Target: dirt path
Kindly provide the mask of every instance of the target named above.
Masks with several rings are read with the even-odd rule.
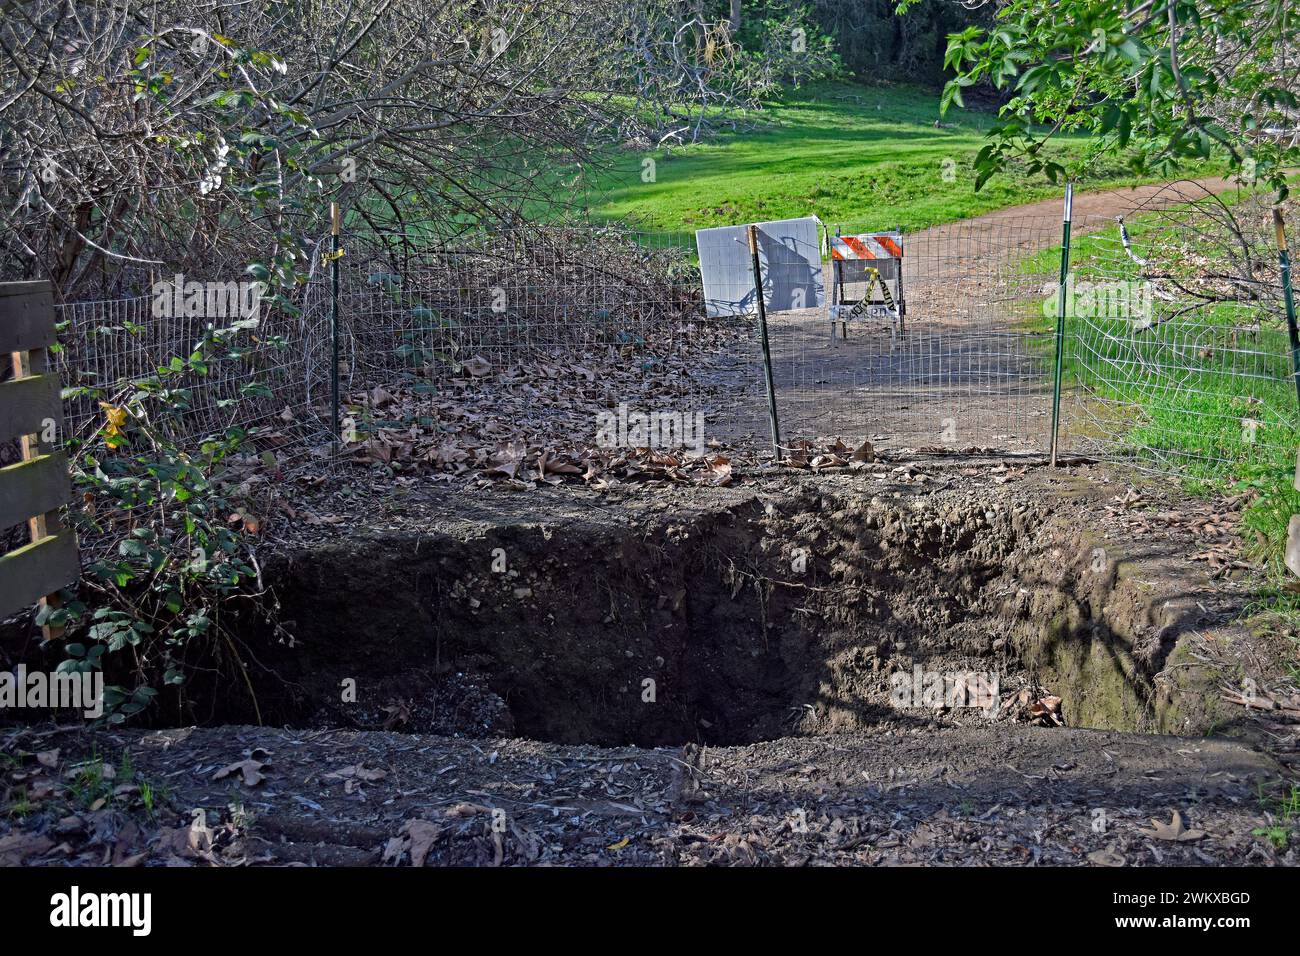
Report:
[[[1130,216],[1153,209],[1160,209],[1236,189],[1238,182],[1211,175],[1202,179],[1181,179],[1168,183],[1153,183],[1147,186],[1124,186],[1120,189],[1098,190],[1074,194],[1074,215],[1076,220],[1112,219],[1116,216]],[[1061,225],[1062,199],[1045,199],[1035,203],[1025,203],[1021,206],[1011,206],[968,219],[930,228],[914,234],[923,239],[960,230],[991,230],[1004,220],[1042,219],[1055,221]]]
[[[42,847],[27,863],[114,860],[160,865],[675,865],[1272,865],[1297,863],[1296,849],[1284,854],[1252,831],[1266,823],[1253,794],[1273,773],[1267,760],[1238,743],[1048,728],[943,729],[922,726],[826,739],[784,739],[747,747],[658,749],[563,746],[508,739],[469,740],[376,732],[297,732],[244,726],[106,735],[97,738],[101,755],[129,753],[136,780],[156,781],[189,816],[169,814],[158,828],[137,826],[112,808],[78,812],[76,828],[90,837]],[[251,760],[260,779],[251,784],[238,772],[215,779],[223,768]],[[1192,838],[1179,841],[1162,834],[1177,812]],[[33,744],[45,750],[63,742],[48,736]]]
[[[1117,216],[1128,216],[1143,211],[1162,208],[1223,193],[1239,186],[1235,181],[1218,177],[1207,177],[1202,179],[1177,181],[1167,184],[1156,184],[1097,191],[1075,193],[1073,203],[1075,218],[1084,221],[1093,218],[1112,219]],[[1063,208],[1062,199],[1050,199],[1024,205],[1009,207],[956,223],[934,227],[916,234],[921,237],[942,236],[958,228],[990,230],[1002,221],[1020,219],[1053,219],[1060,225]]]

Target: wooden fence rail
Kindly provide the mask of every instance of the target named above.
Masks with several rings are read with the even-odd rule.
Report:
[[[0,530],[26,522],[31,542],[0,557],[0,618],[21,610],[38,601],[53,603],[56,591],[78,579],[79,561],[75,532],[62,526],[58,510],[71,496],[66,459],[54,446],[62,432],[62,409],[58,379],[48,371],[48,350],[55,342],[55,311],[49,282],[0,283],[0,356],[10,353],[14,377],[0,384],[0,446],[18,439],[21,444],[21,461],[0,469]]]

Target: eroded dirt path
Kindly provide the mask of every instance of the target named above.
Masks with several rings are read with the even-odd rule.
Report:
[[[1263,726],[1275,744],[1291,735],[1289,754],[1259,750],[1248,711],[1219,703],[1217,729],[1243,735],[1237,740],[1143,735],[991,720],[970,710],[876,709],[852,730],[717,746],[600,747],[522,739],[474,729],[471,712],[454,736],[353,728],[212,727],[86,732],[10,728],[0,732],[10,804],[23,808],[0,823],[0,861],[28,864],[219,865],[820,865],[824,864],[1295,865],[1297,851],[1270,842],[1272,796],[1294,778],[1295,727]],[[451,494],[427,489],[381,503],[350,491],[294,499],[311,521],[278,545],[302,555],[302,575],[314,575],[313,549],[361,549],[408,539],[410,527],[430,528],[418,553],[447,559],[456,575],[502,543],[521,572],[495,600],[449,589],[447,609],[418,610],[423,597],[399,578],[404,552],[360,575],[343,589],[352,611],[320,592],[307,669],[327,688],[367,665],[406,673],[426,639],[421,615],[432,615],[453,653],[451,613],[484,615],[478,636],[496,646],[529,634],[539,667],[547,667],[576,622],[546,615],[578,593],[534,570],[576,561],[580,578],[598,579],[628,559],[611,553],[610,541],[636,539],[672,550],[722,514],[796,541],[815,528],[872,544],[876,531],[844,510],[877,499],[902,515],[915,511],[918,531],[955,504],[995,508],[1033,526],[1044,568],[1024,567],[1023,591],[1039,588],[1044,574],[1088,575],[1089,552],[1058,551],[1033,511],[1068,508],[1118,570],[1119,614],[1135,629],[1111,648],[1154,654],[1158,688],[1202,674],[1190,692],[1210,704],[1240,665],[1265,649],[1234,623],[1252,587],[1230,562],[1191,561],[1198,548],[1235,554],[1234,536],[1215,519],[1222,502],[1187,502],[1165,483],[1129,484],[1108,467],[1026,470],[986,459],[960,463],[889,463],[819,477],[772,477],[735,488],[645,488],[610,494]],[[637,643],[663,636],[594,619],[586,662],[608,667],[631,649],[628,674],[637,675],[664,649]],[[914,561],[901,539],[880,529],[890,548],[867,548],[880,579],[902,581],[883,569]],[[927,660],[927,636],[917,629],[880,659],[886,666]],[[1100,669],[1063,692],[1068,724],[1101,682]],[[792,484],[823,510],[776,515]],[[710,594],[706,603],[736,622],[745,596]],[[495,687],[514,708],[523,691],[523,671]],[[343,657],[344,669],[320,664],[362,645],[368,661]],[[1003,533],[989,527],[965,546],[976,551]],[[585,689],[560,682],[555,699],[573,702]],[[1072,637],[1085,642],[1098,619],[1094,608]],[[376,670],[359,679],[365,701],[376,696]],[[383,610],[373,587],[407,602]],[[735,633],[757,650],[758,623]],[[680,616],[667,592],[654,613]],[[815,554],[840,554],[840,545],[823,537]],[[671,705],[673,685],[664,679],[659,706]],[[1073,590],[1080,607],[1102,593]],[[408,698],[409,720],[419,717],[418,699]],[[697,617],[695,641],[712,633]],[[451,554],[439,538],[464,543]],[[657,533],[674,527],[677,545]]]

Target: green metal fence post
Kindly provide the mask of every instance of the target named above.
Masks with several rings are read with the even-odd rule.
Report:
[[[1061,390],[1063,370],[1064,333],[1068,294],[1068,284],[1073,184],[1067,183],[1065,196],[1063,220],[1061,262],[1060,269],[1053,386],[1053,399],[1050,450],[1051,467],[1057,466]]]
[[[1279,255],[1281,278],[1293,365],[1293,376],[1296,386],[1298,403],[1300,403],[1300,334],[1297,330],[1297,316],[1291,276],[1291,266],[1283,216],[1280,207],[1274,207],[1273,214]]]
[[[771,434],[775,461],[781,460],[781,441],[770,350],[756,226],[750,225],[747,230],[749,246],[752,258],[752,265],[760,330]]]
[[[334,445],[336,453],[341,436],[340,425],[339,367],[340,353],[338,311],[339,288],[340,228],[340,211],[338,202],[331,202],[331,328],[332,350],[331,373],[331,430],[334,437]]]

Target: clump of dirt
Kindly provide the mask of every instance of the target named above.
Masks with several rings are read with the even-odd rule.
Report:
[[[1099,537],[1078,497],[944,478],[938,484],[904,485],[892,472],[774,489],[722,489],[671,510],[649,495],[629,508],[560,508],[525,519],[451,505],[458,517],[426,533],[354,529],[344,538],[307,542],[267,558],[262,570],[292,641],[258,645],[254,682],[261,718],[276,723],[485,736],[518,735],[546,741],[611,745],[743,744],[785,736],[849,731],[902,720],[966,724],[1012,719],[1027,700],[1059,698],[1051,720],[1104,729],[1202,731],[1223,717],[1207,674],[1162,675],[1164,663],[1208,613],[1187,568]],[[214,720],[249,720],[250,704],[232,693],[215,708]]]

